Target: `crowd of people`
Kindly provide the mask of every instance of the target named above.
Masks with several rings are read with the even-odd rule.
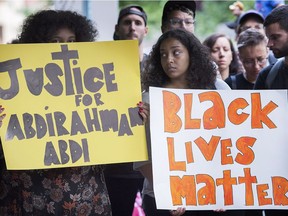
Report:
[[[233,39],[222,33],[214,33],[201,42],[194,33],[196,12],[196,1],[186,1],[168,0],[164,5],[161,22],[161,29],[162,33],[149,54],[145,54],[143,50],[143,41],[148,32],[148,16],[142,7],[138,5],[130,5],[120,10],[117,22],[115,26],[114,40],[138,40],[141,80],[143,101],[138,103],[139,113],[145,123],[148,154],[148,161],[100,166],[91,166],[43,170],[26,170],[16,171],[6,169],[2,146],[0,144],[0,215],[6,216],[27,215],[102,215],[127,216],[132,215],[136,194],[141,190],[143,201],[142,206],[146,216],[160,216],[170,215],[174,216],[187,215],[195,216],[202,215],[224,215],[263,216],[263,210],[234,210],[216,209],[212,211],[188,211],[181,207],[175,210],[157,210],[153,188],[152,164],[149,119],[149,86],[180,89],[214,89],[218,90],[255,89],[288,89],[288,6],[279,1],[273,5],[274,9],[268,13],[262,14],[263,7],[260,7],[260,1],[255,1],[255,10],[244,11],[244,4],[238,1],[230,6],[230,10],[240,10],[233,26],[236,35],[235,40],[235,48]],[[93,42],[97,39],[98,31],[93,23],[85,17],[75,12],[58,10],[44,10],[28,16],[24,22],[17,42],[22,44],[33,43]],[[284,210],[265,210],[265,216],[285,216],[288,211]],[[0,126],[5,120],[5,108],[0,106]]]

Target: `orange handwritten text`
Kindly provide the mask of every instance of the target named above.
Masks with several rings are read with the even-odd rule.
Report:
[[[226,115],[231,123],[238,126],[248,120],[250,115],[250,124],[252,129],[262,129],[264,124],[269,128],[276,128],[275,123],[267,116],[279,106],[272,101],[271,101],[263,107],[261,101],[260,93],[251,93],[251,104],[243,98],[237,98],[230,102],[226,111],[221,95],[217,92],[211,91],[198,94],[198,98],[193,98],[193,93],[188,94],[184,94],[184,104],[182,104],[179,96],[172,92],[167,91],[163,91],[164,131],[168,133],[178,133],[184,125],[184,129],[200,129],[202,124],[204,129],[210,130],[220,128],[225,128],[226,124]],[[194,105],[200,104],[205,102],[209,102],[213,105],[206,109],[201,117],[195,118],[193,116]],[[178,113],[183,105],[184,113],[183,119]],[[245,108],[246,108],[250,105],[250,113],[240,112]]]

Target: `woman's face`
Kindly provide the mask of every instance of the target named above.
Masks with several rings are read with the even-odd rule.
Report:
[[[230,44],[228,39],[224,37],[219,37],[216,41],[211,50],[211,56],[218,66],[220,72],[228,68],[229,68],[230,63],[231,63],[233,58],[232,56],[232,52]]]
[[[161,64],[163,69],[168,77],[172,80],[178,80],[185,79],[186,75],[189,65],[189,53],[187,49],[181,42],[176,39],[172,38],[168,38],[161,43],[160,48]]]
[[[54,34],[49,42],[54,43],[61,43],[76,42],[76,37],[74,33],[70,29],[66,28],[60,28],[55,34],[55,36]]]

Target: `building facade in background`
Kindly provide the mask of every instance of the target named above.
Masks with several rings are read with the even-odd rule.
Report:
[[[113,40],[113,36],[115,25],[117,21],[118,7],[118,1],[116,0],[111,1],[97,0],[98,1],[92,0],[88,1],[80,0],[53,0],[55,1],[47,0],[0,0],[0,44],[12,43],[12,40],[16,39],[19,32],[24,19],[30,14],[35,12],[39,10],[48,9],[66,10],[70,10],[75,11],[87,17],[93,21],[98,29],[99,33],[98,41],[102,41]]]

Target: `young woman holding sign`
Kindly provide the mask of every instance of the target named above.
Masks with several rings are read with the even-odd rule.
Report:
[[[0,143],[0,215],[22,215],[62,215],[93,215],[112,216],[111,208],[102,168],[101,166],[88,166],[69,168],[61,168],[45,170],[22,170],[20,171],[6,170],[2,149],[2,145]],[[58,43],[77,42],[93,42],[98,33],[91,22],[83,16],[71,11],[60,11],[48,10],[42,11],[28,17],[25,21],[19,39],[19,43],[45,43],[54,42]],[[0,111],[0,125],[2,121],[6,114],[2,114],[4,110],[1,106]]]
[[[212,61],[209,57],[209,52],[205,46],[191,33],[184,30],[179,29],[166,32],[160,37],[155,45],[154,45],[149,57],[146,70],[143,74],[143,87],[144,91],[143,98],[144,103],[140,102],[138,106],[140,109],[139,113],[143,118],[146,123],[149,158],[149,160],[144,162],[138,162],[134,164],[134,168],[141,171],[141,172],[145,178],[143,189],[143,206],[146,216],[158,216],[175,215],[173,216],[188,215],[194,216],[201,215],[209,215],[220,214],[217,212],[223,212],[221,215],[244,215],[244,211],[230,211],[224,212],[223,210],[207,211],[185,211],[185,208],[179,208],[176,210],[169,211],[165,210],[157,210],[156,207],[153,188],[151,149],[149,122],[149,93],[148,95],[149,86],[157,87],[183,89],[230,89],[222,80],[216,79],[216,70]]]

